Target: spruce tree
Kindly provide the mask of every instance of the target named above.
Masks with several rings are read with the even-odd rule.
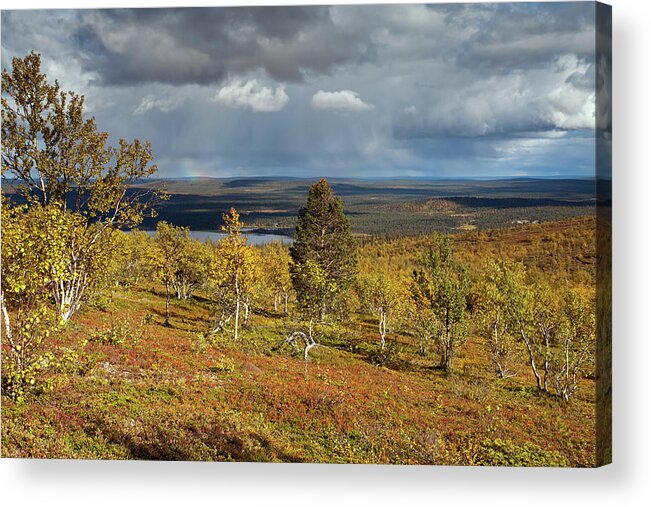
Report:
[[[348,219],[344,213],[343,202],[335,196],[332,188],[324,178],[310,187],[306,205],[299,210],[295,239],[290,249],[291,262],[290,269],[293,285],[299,304],[308,314],[310,319],[317,318],[322,322],[326,315],[334,309],[344,291],[352,285],[357,269],[357,246],[352,234]],[[305,276],[315,271],[319,273],[319,277]],[[318,285],[319,290],[315,290],[314,284]]]

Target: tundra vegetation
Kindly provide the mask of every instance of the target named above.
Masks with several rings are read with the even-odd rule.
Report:
[[[221,215],[223,240],[196,242],[188,229],[160,220],[152,237],[136,228],[163,191],[130,191],[131,183],[154,174],[150,145],[137,141],[110,148],[106,134],[83,116],[83,98],[47,83],[37,54],[30,54],[2,74],[2,173],[20,193],[2,201],[2,453],[8,457],[205,460],[553,466],[595,466],[595,217],[590,216],[484,231],[356,239],[339,198],[325,178],[313,184],[298,214],[294,244],[249,245],[240,214],[234,207]]]

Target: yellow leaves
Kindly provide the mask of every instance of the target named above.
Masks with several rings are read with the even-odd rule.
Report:
[[[224,213],[222,216],[224,223],[221,228],[221,230],[227,233],[231,237],[240,237],[241,231],[243,224],[239,219],[240,215],[232,206],[229,213]]]
[[[65,278],[68,262],[65,237],[76,224],[74,219],[58,205],[44,207],[37,203],[28,206],[13,206],[7,200],[2,199],[2,259],[1,268],[3,303],[11,309],[11,322],[7,322],[11,330],[11,342],[7,352],[3,354],[3,377],[12,384],[7,395],[21,401],[26,386],[36,387],[39,381],[35,374],[42,369],[35,354],[43,342],[58,328],[59,322],[50,306],[49,298],[51,285]]]
[[[211,278],[220,285],[225,284],[233,287],[237,285],[237,291],[248,292],[259,276],[260,260],[254,248],[246,244],[248,239],[240,234],[243,224],[239,219],[239,213],[232,207],[230,211],[222,216],[225,225],[221,229],[229,234],[219,242],[214,253],[214,260]]]
[[[189,229],[175,226],[164,221],[160,221],[157,225],[156,233],[153,238],[154,248],[147,252],[159,278],[165,283],[171,283],[175,280],[175,275],[184,262],[193,257],[190,251],[193,247],[191,242]]]
[[[376,273],[359,275],[357,279],[356,290],[362,303],[371,313],[375,313],[381,310],[387,314],[396,308],[401,300],[405,298],[404,292],[394,279],[382,272],[374,272]]]
[[[84,223],[89,226],[89,219],[109,220],[113,225],[128,225],[140,223],[145,209],[162,194],[157,190],[146,191],[137,196],[125,194],[129,184],[156,173],[157,167],[151,163],[153,158],[151,144],[137,139],[130,143],[120,139],[118,147],[108,146],[108,133],[99,130],[93,118],[84,119],[84,98],[76,93],[60,91],[57,83],[50,85],[42,72],[40,55],[32,53],[24,58],[13,58],[11,73],[2,71],[3,170],[19,181],[18,192],[32,204],[50,205],[57,202],[65,203],[85,218]]]

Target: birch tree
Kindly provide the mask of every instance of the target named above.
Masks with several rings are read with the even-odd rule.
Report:
[[[186,300],[191,297],[195,290],[201,286],[206,281],[208,274],[208,266],[210,262],[210,254],[208,246],[191,238],[189,229],[186,231],[180,243],[176,259],[176,269],[172,283],[176,294],[177,299],[182,299]]]
[[[357,290],[359,297],[364,309],[374,315],[377,319],[378,331],[380,339],[380,348],[383,350],[386,344],[386,338],[388,330],[388,321],[390,317],[396,309],[401,299],[400,295],[390,278],[380,272],[379,274],[364,275],[358,276],[357,286]]]
[[[160,221],[157,225],[156,233],[153,238],[153,243],[154,247],[151,252],[151,258],[157,278],[165,285],[166,294],[165,313],[165,325],[169,325],[170,319],[170,298],[178,269],[184,241],[189,234],[189,229],[175,226],[164,221]]]
[[[428,354],[432,343],[436,343],[439,335],[440,324],[429,308],[422,304],[422,301],[416,301],[411,297],[406,297],[401,307],[400,317],[401,325],[417,342],[419,354],[424,356]]]
[[[314,340],[313,332],[315,322],[319,322],[322,315],[323,301],[328,299],[337,293],[337,288],[334,282],[331,281],[321,267],[316,261],[309,260],[295,267],[292,278],[297,281],[303,289],[301,296],[298,300],[298,307],[308,323],[308,339]]]
[[[234,341],[238,341],[241,324],[242,310],[244,308],[245,315],[248,319],[249,307],[249,299],[253,285],[258,275],[253,249],[247,243],[247,238],[241,234],[243,225],[235,208],[231,208],[230,212],[223,215],[224,224],[221,229],[228,235],[219,242],[216,252],[216,265],[214,278],[218,280],[217,285],[227,289],[232,298],[234,309],[234,318],[233,333]]]
[[[535,284],[514,283],[508,295],[508,314],[509,324],[524,346],[530,368],[535,379],[538,390],[545,393],[554,393],[568,402],[575,394],[582,374],[594,350],[596,328],[595,323],[594,294],[574,288],[567,288],[559,292],[553,290],[545,281],[540,281]]]
[[[146,231],[134,230],[128,234],[122,232],[120,249],[121,257],[114,264],[111,274],[118,282],[127,287],[133,284],[138,284],[142,280],[152,276],[152,267],[149,253],[152,247],[152,239]]]
[[[156,166],[151,164],[152,152],[150,144],[137,139],[131,142],[121,139],[115,147],[108,145],[108,133],[98,130],[94,118],[84,116],[84,97],[70,91],[62,91],[58,83],[50,84],[42,72],[40,55],[33,52],[23,58],[12,58],[12,71],[2,70],[2,174],[9,192],[20,195],[31,205],[38,204],[43,207],[56,205],[79,225],[68,237],[69,242],[64,253],[69,275],[51,287],[61,317],[65,322],[76,312],[101,271],[98,261],[109,240],[112,229],[138,225],[145,215],[153,213],[152,204],[162,193],[155,190],[137,190],[133,185],[156,172]]]
[[[262,261],[264,281],[267,288],[272,294],[274,311],[278,311],[279,303],[283,304],[283,312],[288,315],[288,306],[292,283],[289,268],[291,259],[287,248],[277,241],[263,247],[262,256]]]
[[[480,319],[491,359],[500,378],[509,378],[516,374],[512,364],[516,361],[517,343],[517,331],[514,327],[511,318],[516,310],[512,305],[513,300],[523,302],[518,292],[524,280],[525,272],[521,265],[504,261],[499,262],[491,260],[485,263],[481,280],[478,287],[479,299]]]
[[[18,401],[22,400],[25,393],[30,389],[38,388],[40,377],[48,362],[42,346],[60,326],[61,322],[56,312],[50,307],[49,296],[52,285],[59,283],[68,276],[64,256],[66,231],[72,224],[60,207],[24,206],[13,206],[3,198],[1,209],[1,271],[2,287],[0,293],[0,303],[2,319],[2,381],[3,393]]]
[[[535,379],[538,390],[546,393],[550,392],[551,359],[556,323],[555,318],[559,313],[551,290],[546,284],[526,285],[522,279],[514,282],[509,289],[507,302],[509,325],[517,335],[525,350],[530,368]]]
[[[552,361],[553,376],[552,381],[557,394],[565,401],[569,401],[575,394],[584,368],[595,350],[596,339],[595,300],[594,294],[584,290],[573,289],[566,292],[563,297],[560,314],[560,322],[556,338],[558,347],[557,351]]]
[[[419,262],[419,268],[413,272],[412,295],[414,300],[420,307],[430,311],[440,325],[437,340],[438,351],[440,356],[439,366],[445,371],[449,371],[458,348],[465,338],[466,301],[469,291],[469,280],[465,266],[454,260],[449,236],[435,235],[434,244],[424,253]]]

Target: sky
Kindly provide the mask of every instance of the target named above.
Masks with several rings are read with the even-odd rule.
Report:
[[[10,69],[12,57],[22,57],[34,50],[42,55],[43,70],[50,80],[58,79],[62,88],[85,95],[87,111],[116,143],[118,138],[150,140],[161,177],[211,176],[374,177],[417,177],[421,178],[593,176],[595,163],[595,85],[600,69],[595,57],[595,8],[592,2],[543,3],[323,6],[99,10],[1,11],[2,68]]]

